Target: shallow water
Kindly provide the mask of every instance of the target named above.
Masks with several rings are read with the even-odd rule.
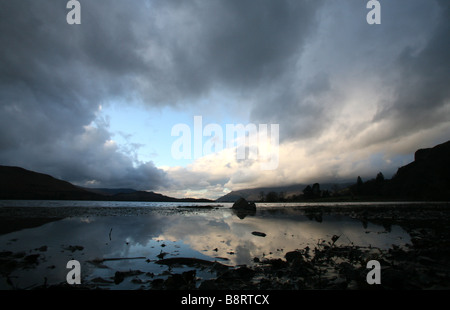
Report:
[[[79,208],[67,217],[35,228],[25,229],[0,236],[0,252],[9,251],[14,253],[39,254],[38,264],[31,267],[17,269],[8,276],[17,288],[25,288],[43,284],[46,278],[47,284],[64,283],[69,270],[65,266],[70,259],[77,259],[81,264],[81,272],[82,282],[91,282],[94,278],[112,281],[116,271],[138,270],[142,272],[126,279],[118,285],[109,282],[103,286],[112,289],[137,289],[147,280],[166,277],[170,267],[154,263],[160,258],[181,257],[192,257],[212,261],[217,261],[228,266],[245,265],[252,265],[254,258],[284,258],[285,253],[308,246],[313,249],[318,243],[330,241],[333,235],[341,236],[335,244],[369,246],[386,249],[394,245],[403,246],[410,243],[410,236],[400,227],[395,225],[388,228],[370,223],[365,223],[347,216],[339,215],[308,216],[302,211],[286,206],[276,208],[262,205],[255,214],[243,217],[237,216],[228,204],[214,204],[221,206],[209,209],[197,209],[185,208],[193,204],[185,204],[183,208],[179,208],[180,204],[159,208],[155,206],[132,203],[133,206],[119,203],[114,207],[99,208],[94,202],[90,207],[80,201]],[[197,269],[197,277],[204,279],[215,276],[208,271]],[[47,208],[42,203],[40,212],[55,213],[61,205]],[[0,277],[0,289],[11,288],[3,273]],[[108,260],[99,265],[91,263],[94,259],[122,258],[119,260]],[[192,269],[188,267],[171,268],[171,272],[180,272]],[[265,236],[252,234],[252,232],[263,232]]]

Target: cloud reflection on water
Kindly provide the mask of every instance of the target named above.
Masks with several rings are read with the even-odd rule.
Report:
[[[21,285],[42,284],[46,276],[50,284],[64,282],[68,270],[64,267],[69,259],[78,259],[82,264],[82,278],[91,280],[95,277],[112,278],[116,270],[138,270],[160,274],[167,268],[153,263],[161,253],[166,253],[164,257],[193,257],[210,260],[217,260],[228,265],[252,264],[254,257],[283,258],[286,252],[307,247],[313,248],[321,240],[330,241],[333,235],[341,235],[337,244],[351,244],[384,248],[389,248],[392,244],[403,245],[410,242],[409,235],[398,226],[394,226],[388,231],[382,226],[369,223],[365,228],[362,222],[345,216],[323,216],[321,223],[298,212],[290,211],[271,212],[259,210],[255,216],[248,216],[242,219],[233,214],[230,209],[216,209],[194,212],[164,214],[156,212],[137,216],[104,216],[72,217],[35,228],[23,230],[0,236],[0,245],[4,251],[40,253],[39,265],[32,269],[25,269],[14,274],[21,279]],[[109,268],[99,268],[87,262],[99,258],[123,258],[125,257],[145,257],[145,259],[110,261],[103,264]],[[72,252],[66,249],[70,245],[81,245],[84,249]],[[48,247],[46,252],[38,252],[34,250],[44,245]],[[254,231],[266,233],[265,237],[253,235]]]

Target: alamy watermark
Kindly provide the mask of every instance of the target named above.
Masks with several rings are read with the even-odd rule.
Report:
[[[376,260],[371,260],[367,263],[366,267],[367,269],[371,269],[368,273],[366,277],[366,280],[369,285],[377,284],[381,284],[381,267],[380,263]]]
[[[67,2],[66,8],[71,10],[67,13],[66,18],[66,20],[69,25],[77,24],[81,24],[81,6],[79,1],[75,0],[71,0]]]
[[[261,124],[258,125],[251,123],[245,125],[241,124],[226,124],[225,130],[219,124],[211,123],[203,127],[203,120],[202,116],[194,116],[194,121],[193,132],[189,125],[180,123],[173,126],[170,135],[180,137],[172,143],[171,154],[174,159],[197,159],[203,156],[220,152],[226,149],[235,149],[236,159],[238,161],[248,160],[253,161],[257,161],[260,165],[261,170],[274,170],[278,168],[279,154],[279,124],[270,124],[270,138],[269,135],[269,124]],[[210,137],[207,141],[203,143],[203,137]]]
[[[366,16],[366,19],[367,23],[371,25],[376,24],[381,24],[381,5],[379,1],[375,0],[371,0],[367,2],[366,8],[370,10]]]
[[[66,280],[68,284],[72,285],[77,284],[81,284],[81,267],[79,261],[75,260],[71,260],[67,262],[66,268],[71,270],[67,273]],[[380,263],[376,260],[371,260],[367,263],[366,268],[371,270],[366,274],[366,282],[370,285],[377,284],[381,284],[381,267]]]
[[[381,24],[381,3],[377,0],[369,0],[366,5],[366,8],[371,10],[366,14],[366,19],[367,23],[371,25],[376,24]],[[81,24],[81,5],[79,1],[75,0],[69,0],[67,3],[66,8],[71,10],[66,14],[66,19],[67,23],[71,25],[76,24]]]
[[[81,267],[79,261],[75,260],[71,260],[67,262],[66,267],[67,269],[71,269],[67,274],[66,279],[67,283],[71,285],[76,284],[81,284]]]

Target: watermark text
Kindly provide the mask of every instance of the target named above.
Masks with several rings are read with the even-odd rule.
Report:
[[[379,1],[375,0],[371,0],[367,2],[366,8],[371,10],[367,13],[366,20],[369,25],[377,24],[381,24],[381,5]]]
[[[269,136],[269,124],[239,124],[226,124],[225,130],[218,124],[213,123],[203,126],[203,120],[202,116],[194,116],[194,121],[193,132],[189,125],[180,123],[173,126],[171,132],[171,136],[178,137],[172,144],[171,153],[173,158],[177,160],[184,159],[197,159],[213,153],[218,153],[226,149],[235,149],[237,161],[249,160],[259,162],[261,170],[274,170],[278,168],[279,149],[279,124],[270,124],[270,138]],[[205,137],[209,138],[203,143]]]
[[[67,13],[66,18],[66,20],[69,25],[77,24],[81,24],[81,6],[79,1],[75,0],[71,0],[67,2],[66,8],[71,10]]]

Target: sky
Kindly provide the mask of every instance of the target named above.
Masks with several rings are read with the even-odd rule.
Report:
[[[358,175],[366,181],[381,172],[389,179],[399,167],[413,161],[415,150],[450,141],[450,0],[380,0],[380,24],[368,24],[366,17],[370,11],[365,0],[138,0],[130,1],[110,0],[80,1],[80,24],[67,24],[67,1],[35,0],[2,0],[0,7],[0,164],[17,166],[51,175],[81,186],[149,190],[176,197],[202,197],[215,199],[233,190],[265,186],[355,181]],[[227,126],[240,124],[255,129],[243,137],[226,135]],[[239,145],[244,145],[245,157],[239,157]],[[268,169],[262,169],[269,160],[277,164]],[[268,129],[266,139],[263,130],[265,124]]]

